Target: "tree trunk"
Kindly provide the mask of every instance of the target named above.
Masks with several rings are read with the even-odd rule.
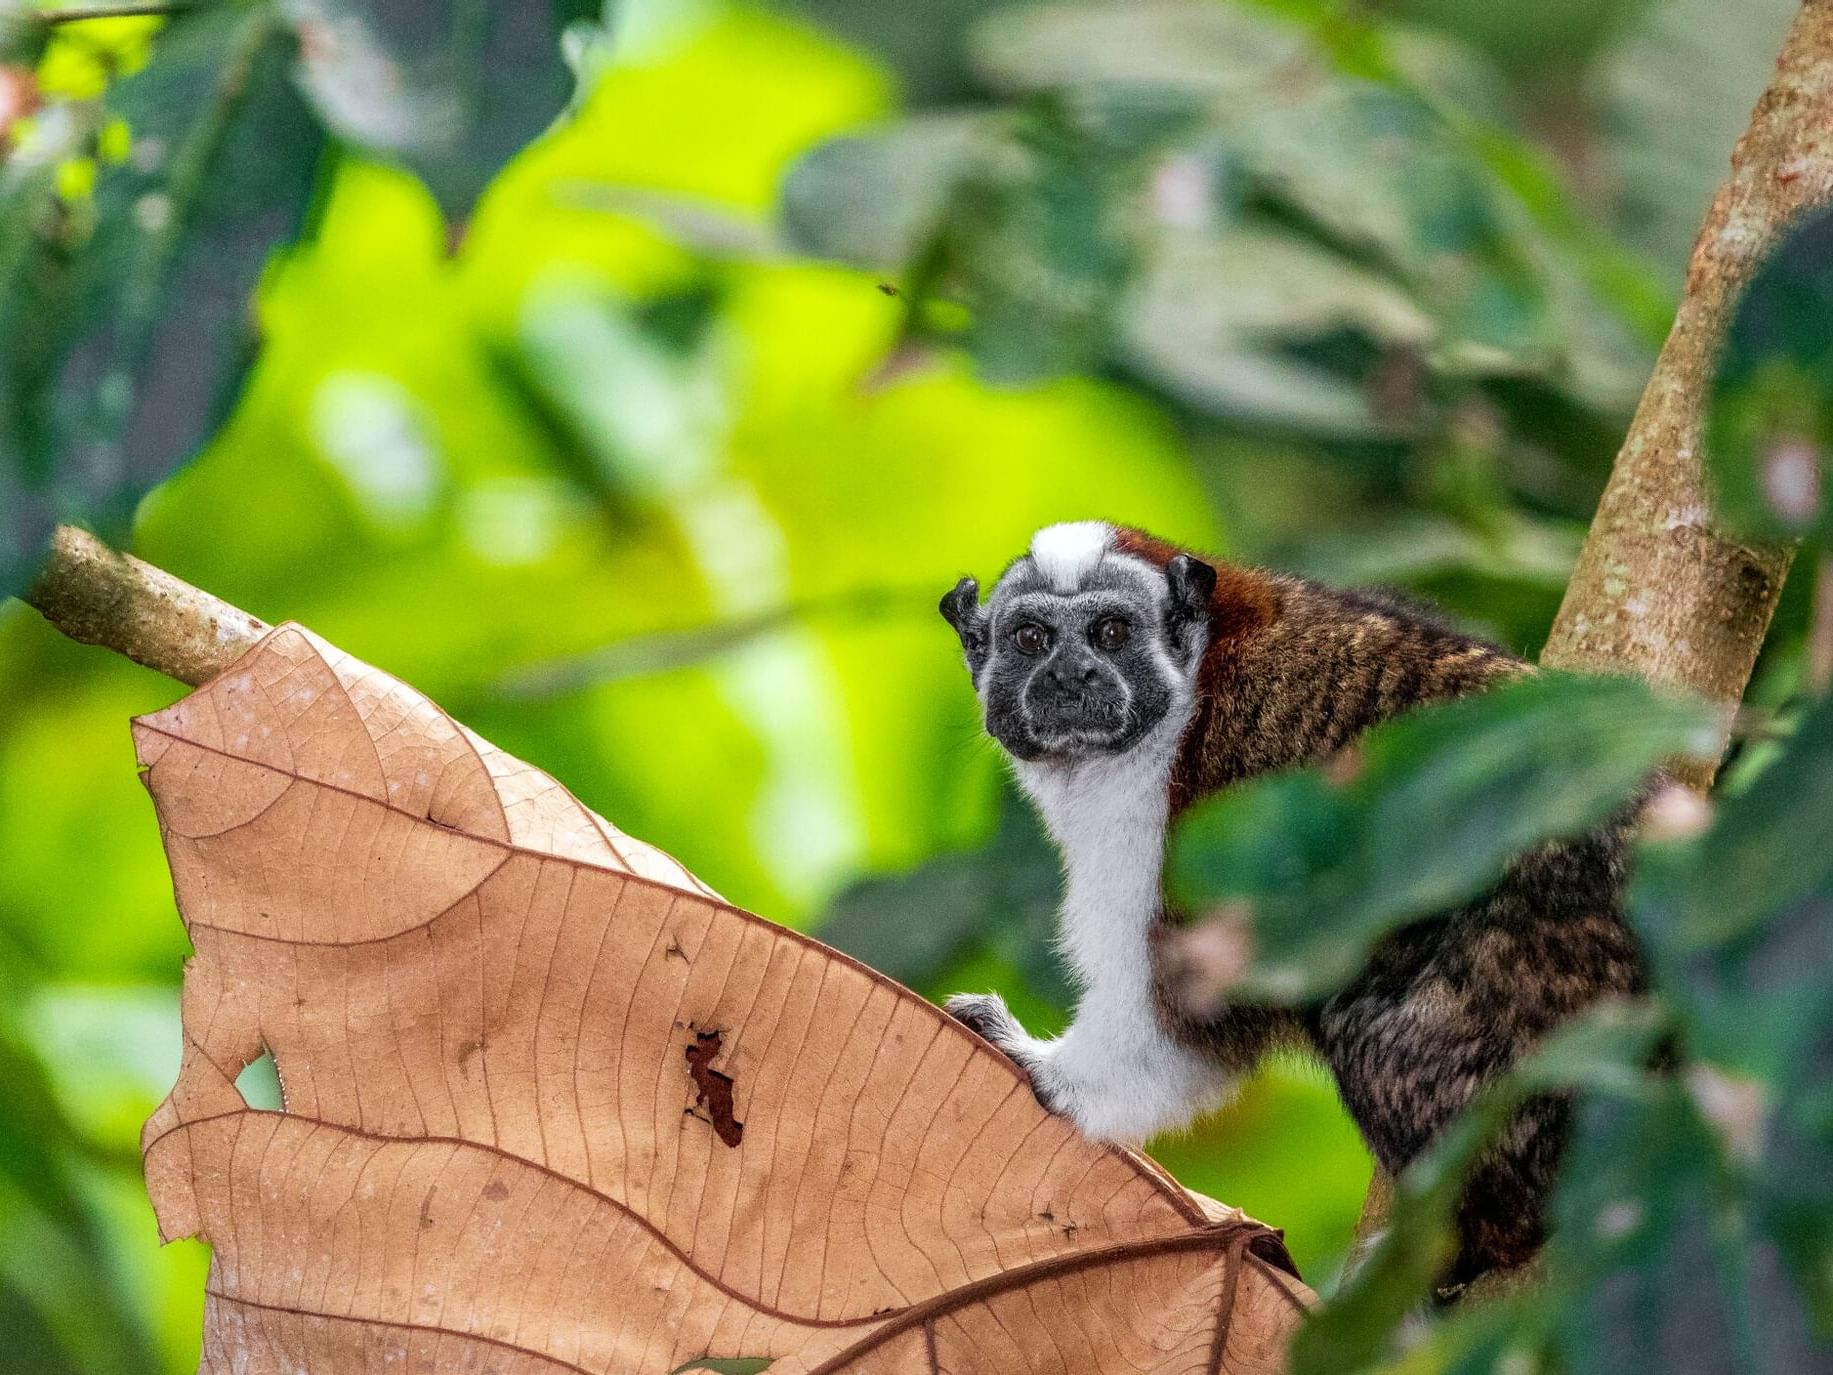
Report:
[[[1685,690],[1725,707],[1726,726],[1746,687],[1779,597],[1792,550],[1743,546],[1714,529],[1703,466],[1703,437],[1714,370],[1741,292],[1800,212],[1833,199],[1833,0],[1806,0],[1779,58],[1778,72],[1732,157],[1732,176],[1715,198],[1696,244],[1677,317],[1617,459],[1542,657],[1548,666],[1596,672],[1636,673],[1657,684]],[[1718,760],[1714,757],[1681,761],[1675,772],[1701,790],[1710,785]]]

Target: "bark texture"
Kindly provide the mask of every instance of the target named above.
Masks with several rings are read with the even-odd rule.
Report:
[[[1554,668],[1638,674],[1654,683],[1684,689],[1723,706],[1727,722],[1743,694],[1776,605],[1793,551],[1786,548],[1752,548],[1718,534],[1711,516],[1703,462],[1703,434],[1715,365],[1742,291],[1796,215],[1833,197],[1833,0],[1806,0],[1780,55],[1776,79],[1760,101],[1732,159],[1732,174],[1712,204],[1691,258],[1683,302],[1618,457],[1544,653],[1543,662]],[[1675,772],[1695,788],[1709,786],[1717,760],[1684,760]]]
[[[56,628],[77,641],[109,649],[194,687],[215,676],[253,645],[270,628],[259,619],[147,563],[113,550],[86,532],[67,526],[57,529],[47,561],[25,598]]]

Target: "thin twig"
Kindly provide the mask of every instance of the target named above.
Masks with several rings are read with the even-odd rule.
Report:
[[[192,0],[118,0],[118,2],[74,6],[36,11],[31,17],[46,25],[57,25],[101,18],[170,16],[192,7]]]
[[[694,666],[796,622],[815,619],[934,614],[934,592],[881,587],[856,589],[823,598],[785,605],[725,622],[631,637],[586,652],[512,670],[489,685],[488,695],[503,700],[542,700],[628,677]]]

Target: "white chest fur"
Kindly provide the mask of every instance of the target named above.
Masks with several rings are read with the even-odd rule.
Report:
[[[1125,756],[1084,760],[1072,765],[1016,764],[1018,778],[1035,803],[1064,860],[1065,884],[1059,938],[1063,953],[1084,990],[1109,982],[1122,966],[1130,988],[1143,975],[1148,982],[1138,986],[1149,992],[1149,969],[1134,968],[1145,949],[1145,936],[1159,915],[1167,812],[1167,781],[1182,721],[1167,721]]]
[[[1227,1082],[1216,1066],[1169,1035],[1155,1012],[1150,930],[1160,917],[1169,774],[1190,709],[1186,702],[1124,756],[1083,760],[1069,765],[1017,762],[1017,777],[1036,803],[1065,860],[1065,890],[1059,930],[1060,946],[1082,992],[1072,1026],[1055,1042],[1033,1044],[1053,1096],[1091,1137],[1135,1141],[1183,1124],[1217,1099]]]

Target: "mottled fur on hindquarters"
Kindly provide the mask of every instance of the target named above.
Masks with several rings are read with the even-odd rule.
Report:
[[[1384,1168],[1401,1171],[1472,1097],[1563,1019],[1602,996],[1640,991],[1641,960],[1621,914],[1626,822],[1519,856],[1496,887],[1473,902],[1406,927],[1380,944],[1356,979],[1326,1003],[1302,1009],[1238,1006],[1195,1020],[1171,994],[1160,952],[1171,923],[1160,885],[1165,831],[1185,806],[1236,781],[1329,757],[1370,727],[1420,705],[1463,696],[1527,665],[1404,601],[1203,560],[1137,531],[1085,522],[1043,530],[982,605],[970,578],[943,599],[942,611],[958,630],[990,733],[1003,745],[1063,855],[1066,877],[1060,944],[1083,993],[1068,1032],[1052,1041],[1030,1037],[995,995],[957,996],[949,1009],[1024,1067],[1043,1102],[1097,1137],[1134,1140],[1188,1122],[1277,1045],[1308,1045],[1330,1066],[1350,1113]],[[1462,1246],[1448,1285],[1528,1260],[1542,1241],[1542,1210],[1565,1133],[1566,1102],[1549,1096],[1521,1108],[1471,1179],[1458,1209]]]

